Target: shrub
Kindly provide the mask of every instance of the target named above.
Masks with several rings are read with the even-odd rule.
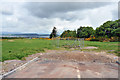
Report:
[[[93,37],[92,39],[89,40],[92,41],[99,41],[99,39],[97,38],[94,39]]]
[[[117,42],[118,41],[118,37],[111,37],[110,40],[110,42]]]
[[[98,40],[101,42],[109,42],[111,40],[109,38],[103,37],[98,37]]]

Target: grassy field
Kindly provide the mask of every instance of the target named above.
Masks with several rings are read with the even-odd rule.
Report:
[[[93,46],[98,47],[98,50],[101,51],[102,50],[109,51],[113,50],[118,51],[118,42],[101,42],[89,41],[85,41],[85,46]]]
[[[68,44],[72,44],[75,42],[71,40],[67,41],[68,40],[60,40],[59,42],[56,40],[57,41],[50,40],[34,39],[19,39],[15,40],[15,39],[13,40],[3,40],[2,43],[2,61],[14,59],[22,59],[22,58],[27,56],[31,54],[39,53],[40,52],[44,52],[44,49],[59,49],[61,48],[57,48],[57,47],[62,47]],[[105,50],[109,51],[110,50],[115,50],[117,53],[118,49],[118,42],[98,42],[88,41],[84,41],[84,46],[93,46],[98,47],[99,52],[100,51]],[[59,46],[58,46],[58,42],[59,44]]]

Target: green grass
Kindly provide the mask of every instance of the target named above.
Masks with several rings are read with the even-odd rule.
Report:
[[[93,49],[96,51],[105,51],[109,53],[115,53],[115,55],[120,56],[120,53],[118,52],[120,52],[118,48],[119,47],[120,47],[119,45],[118,47],[118,42],[103,42],[89,41],[85,41],[85,46],[94,46],[99,48],[97,49]]]
[[[38,52],[43,52],[45,48],[46,49],[55,49],[54,45],[52,48],[51,44],[52,44],[50,40],[46,40],[34,39],[18,39],[20,40],[15,40],[11,42],[7,40],[2,41],[2,60],[4,61],[5,60],[18,59],[22,59],[22,58],[31,54],[40,53]]]
[[[112,50],[116,50],[114,51],[118,50],[118,42],[102,42],[90,41],[85,41],[85,46],[93,46],[98,47],[98,50],[109,50],[107,51]]]
[[[63,47],[68,44],[70,44],[70,45],[74,43],[74,41],[72,40],[66,41],[68,40],[60,40],[59,42],[56,40],[53,41],[51,40],[34,39],[16,39],[18,40],[11,41],[7,40],[3,40],[2,43],[2,61],[16,59],[22,59],[22,58],[27,56],[33,54],[41,52],[44,52],[45,49],[59,49],[55,46],[59,46],[57,45],[60,41],[60,46],[58,47]],[[117,53],[118,49],[118,42],[102,42],[88,41],[84,41],[84,45],[87,46],[93,46],[98,47],[99,52],[100,51],[105,50],[109,51],[110,50],[115,50]]]

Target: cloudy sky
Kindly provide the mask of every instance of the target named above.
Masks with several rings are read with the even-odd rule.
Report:
[[[80,27],[81,26],[91,26],[95,29],[101,25],[105,22],[109,20],[117,20],[118,18],[118,3],[116,2],[1,2],[0,5],[0,15],[2,15],[2,20],[0,20],[0,23],[2,23],[2,32],[14,32],[31,33],[35,33],[46,34],[50,33],[52,29],[54,26],[57,27],[59,33],[61,33],[65,30],[69,29],[70,30],[74,30]]]

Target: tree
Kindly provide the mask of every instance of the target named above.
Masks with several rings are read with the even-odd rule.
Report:
[[[81,25],[81,27],[77,29],[77,37],[80,38],[88,38],[92,35],[94,34],[94,29],[91,27],[82,27]]]
[[[76,30],[72,31],[73,30],[67,30],[63,32],[60,36],[60,37],[65,38],[66,37],[70,37],[75,38],[76,36]]]
[[[50,35],[50,39],[56,37],[57,37],[57,31],[56,27],[54,27],[51,34]]]
[[[118,32],[119,30],[120,22],[120,18],[119,20],[113,21],[108,21],[104,23],[104,24],[97,28],[96,29],[96,37],[101,37],[99,36],[103,37],[106,37],[111,38],[112,37],[119,36]]]

